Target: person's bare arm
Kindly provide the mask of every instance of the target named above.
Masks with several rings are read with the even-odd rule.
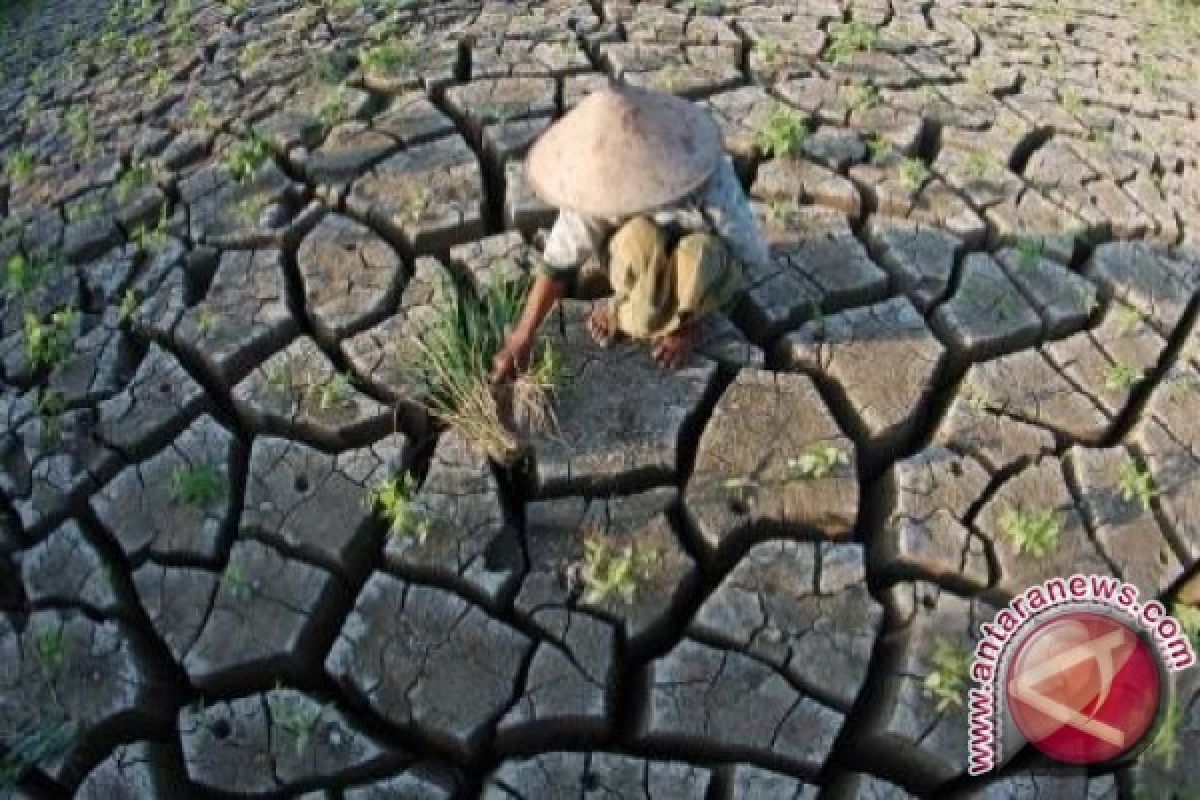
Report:
[[[528,297],[521,317],[516,327],[510,332],[504,347],[496,356],[493,362],[491,376],[492,382],[504,382],[514,379],[518,371],[527,368],[537,332],[546,316],[566,291],[562,281],[548,275],[542,274],[537,277]]]

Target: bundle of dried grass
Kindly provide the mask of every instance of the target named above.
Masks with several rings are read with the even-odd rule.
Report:
[[[415,383],[423,388],[421,400],[433,415],[475,442],[500,464],[511,464],[521,452],[521,440],[527,435],[557,431],[551,400],[561,366],[553,349],[544,345],[530,370],[518,376],[510,386],[494,387],[488,381],[492,360],[503,345],[508,332],[519,319],[529,288],[529,280],[497,281],[477,299],[452,289],[446,292],[449,301],[418,337],[409,363]]]

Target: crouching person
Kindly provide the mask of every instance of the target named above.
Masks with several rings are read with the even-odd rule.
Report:
[[[520,320],[492,365],[492,380],[507,381],[526,368],[540,324],[567,289],[575,273],[587,264],[606,272],[613,294],[596,305],[587,323],[592,336],[605,347],[621,334],[648,343],[655,361],[668,369],[682,364],[694,348],[704,318],[732,301],[740,290],[743,265],[765,266],[770,256],[730,161],[724,156],[719,129],[707,113],[687,101],[674,96],[627,87],[611,87],[593,93],[543,134],[529,154],[526,173],[536,194],[560,212],[544,246],[545,273],[537,277]]]

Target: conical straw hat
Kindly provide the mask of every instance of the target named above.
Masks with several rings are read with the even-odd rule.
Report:
[[[550,128],[537,140],[527,159],[527,175],[536,194],[549,205],[590,215],[615,216],[639,213],[667,206],[700,186],[715,169],[721,156],[721,134],[709,114],[686,100],[671,95],[622,86],[595,91]]]

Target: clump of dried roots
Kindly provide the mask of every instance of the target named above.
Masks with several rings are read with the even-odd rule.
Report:
[[[449,299],[415,341],[415,351],[406,361],[421,392],[424,405],[434,416],[475,442],[495,460],[506,465],[516,459],[521,449],[521,439],[528,434],[554,432],[558,429],[551,402],[560,368],[558,356],[550,346],[543,346],[530,369],[508,386],[498,387],[489,384],[490,365],[521,314],[529,286],[527,278],[515,281],[495,281],[478,299],[451,289],[445,293]]]

